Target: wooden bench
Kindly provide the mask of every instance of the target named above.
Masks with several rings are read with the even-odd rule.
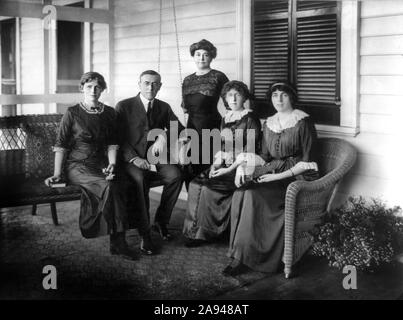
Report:
[[[75,200],[80,199],[81,193],[80,188],[76,186],[69,186],[61,188],[53,188],[47,187],[44,183],[45,178],[53,175],[54,163],[54,155],[52,148],[55,142],[57,131],[62,115],[60,114],[49,114],[45,115],[27,115],[7,117],[0,118],[0,208],[28,205],[32,205],[32,214],[36,215],[36,208],[37,204],[50,203],[53,224],[58,225],[58,221],[56,205],[57,202]]]

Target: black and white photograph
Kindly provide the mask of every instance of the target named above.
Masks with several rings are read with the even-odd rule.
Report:
[[[35,300],[122,300],[135,302],[148,316],[179,318],[232,316],[251,317],[257,309],[253,301],[284,300],[403,300],[403,194],[402,190],[403,92],[403,0],[47,0],[0,0],[0,301]]]

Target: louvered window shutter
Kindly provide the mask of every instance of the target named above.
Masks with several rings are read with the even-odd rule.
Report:
[[[269,106],[264,95],[270,84],[277,80],[288,80],[297,87],[299,98],[297,107],[306,111],[313,117],[316,123],[339,125],[340,120],[339,99],[339,73],[340,9],[337,1],[305,1],[285,0],[279,1],[255,0],[253,11],[253,26],[252,85],[256,100],[257,109],[261,116],[265,116],[275,113],[274,109]]]

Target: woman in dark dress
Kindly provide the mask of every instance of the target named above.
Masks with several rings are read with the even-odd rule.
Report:
[[[271,172],[262,175],[256,179],[256,183],[245,183],[245,179],[242,164],[237,172],[236,185],[245,185],[234,192],[231,205],[231,230],[228,256],[233,259],[232,263],[223,270],[224,274],[234,276],[250,269],[262,272],[275,272],[279,267],[282,258],[284,245],[284,209],[286,189],[289,184],[296,179],[311,180],[318,178],[318,170],[316,162],[316,143],[317,137],[314,125],[306,113],[293,107],[297,98],[296,90],[289,83],[276,83],[271,86],[268,95],[278,113],[268,118],[263,126],[263,135],[261,157]],[[262,168],[256,167],[256,171]]]
[[[243,152],[257,154],[261,128],[260,120],[251,111],[244,108],[244,103],[249,97],[249,91],[246,85],[239,81],[230,81],[225,84],[221,94],[225,105],[229,110],[221,121],[221,151],[216,153],[214,164],[190,183],[188,194],[188,206],[185,218],[183,232],[186,239],[185,245],[189,247],[200,245],[204,242],[216,239],[227,229],[229,222],[232,195],[236,188],[234,181],[236,167],[240,164],[237,160],[237,156]]]
[[[82,235],[86,238],[93,238],[108,234],[110,235],[110,252],[132,260],[137,257],[128,247],[125,237],[125,233],[127,222],[125,203],[121,195],[119,184],[114,178],[118,145],[116,133],[116,114],[114,109],[99,102],[99,98],[106,85],[103,76],[95,72],[87,72],[80,79],[80,89],[84,96],[84,101],[67,109],[61,121],[55,147],[55,164],[54,175],[46,179],[45,183],[49,186],[55,182],[60,181],[62,173],[62,162],[66,158],[65,174],[69,184],[81,186],[82,192],[79,224]]]
[[[210,42],[204,39],[190,46],[190,53],[194,60],[196,65],[197,71],[184,79],[182,87],[182,91],[183,99],[182,106],[185,113],[188,117],[187,122],[187,127],[196,130],[199,136],[199,154],[200,156],[198,164],[192,164],[187,167],[188,178],[187,183],[198,174],[210,167],[212,162],[203,164],[201,155],[203,154],[201,137],[202,129],[220,129],[221,116],[218,111],[217,106],[223,86],[228,80],[227,76],[222,72],[211,68],[210,64],[217,54],[217,48]]]

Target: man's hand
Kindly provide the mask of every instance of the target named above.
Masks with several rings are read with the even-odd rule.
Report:
[[[166,142],[165,137],[164,137],[161,135],[159,135],[157,139],[154,143],[151,148],[152,148],[152,154],[157,157],[158,157],[158,155],[163,153],[163,150],[165,146]]]
[[[146,159],[138,158],[136,158],[136,159],[132,161],[133,165],[137,166],[139,168],[144,170],[148,170],[150,169],[150,165]]]
[[[182,165],[185,164],[186,164],[186,160],[188,152],[190,148],[190,140],[187,138],[180,138],[177,142],[177,151],[178,163]]]

